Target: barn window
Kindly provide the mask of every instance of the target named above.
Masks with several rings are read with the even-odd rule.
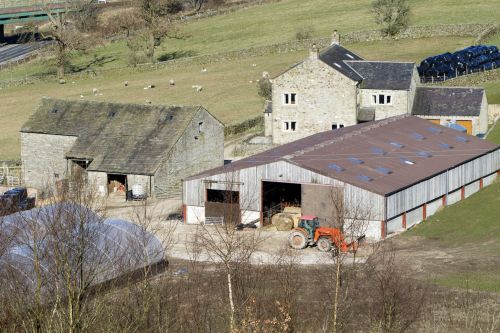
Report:
[[[284,96],[284,100],[283,100],[285,105],[295,105],[296,103],[296,93],[285,93]]]
[[[377,155],[378,155],[382,156],[386,154],[386,153],[383,148],[377,147],[373,147],[371,150],[371,152]]]
[[[283,123],[283,131],[296,131],[297,125],[298,124],[294,121],[286,121],[284,122]]]
[[[425,136],[421,135],[423,134],[417,133],[413,133],[412,132],[411,137],[416,140],[421,141],[425,139]]]
[[[432,155],[430,152],[424,151],[420,151],[416,153],[418,154],[417,155],[421,157],[429,158],[433,156]]]
[[[361,181],[369,182],[373,180],[372,178],[366,175],[358,175],[358,179],[363,180]]]
[[[203,128],[203,122],[199,122],[198,125],[198,132],[201,133]]]
[[[403,144],[396,142],[390,142],[388,143],[395,147],[400,148],[404,148],[405,146]]]
[[[381,94],[372,94],[372,104],[375,105],[392,105],[392,97],[391,95]]]
[[[389,175],[387,174],[392,174],[392,171],[390,169],[383,167],[378,167],[377,166],[376,171],[382,174]]]
[[[340,123],[332,123],[332,130],[339,129],[339,128],[343,128],[344,126],[344,124]]]
[[[108,118],[114,118],[116,114],[116,112],[114,111],[110,111],[108,114]]]
[[[454,147],[446,143],[441,143],[438,145],[442,148],[447,149],[453,149]]]

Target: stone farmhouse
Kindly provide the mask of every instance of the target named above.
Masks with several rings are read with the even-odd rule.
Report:
[[[369,121],[378,120],[403,114],[413,114],[443,125],[450,123],[462,126],[472,135],[484,134],[487,130],[487,103],[484,89],[466,88],[424,87],[420,85],[420,80],[415,63],[405,62],[367,61],[340,45],[338,33],[333,33],[331,46],[320,52],[314,44],[308,58],[272,79],[272,103],[268,102],[264,109],[265,135],[272,136],[273,144],[281,144],[293,141],[322,131],[333,130]]]
[[[223,160],[224,125],[201,106],[158,106],[43,99],[39,107],[21,129],[21,153],[24,179],[27,186],[42,190],[55,182],[69,177],[78,170],[84,170],[88,181],[102,192],[106,192],[110,182],[119,182],[127,191],[137,184],[141,185],[150,196],[163,197],[180,197],[182,179],[206,169],[223,165]]]

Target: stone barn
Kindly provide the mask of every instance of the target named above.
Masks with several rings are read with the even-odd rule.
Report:
[[[150,196],[161,197],[180,197],[182,179],[206,169],[221,166],[224,162],[224,125],[201,106],[159,106],[43,99],[39,107],[21,129],[21,153],[25,186],[41,189],[51,186],[57,181],[67,178],[77,170],[84,170],[87,180],[97,187],[103,193],[107,192],[110,184],[120,184],[120,191],[129,190],[138,183]]]
[[[495,180],[500,168],[500,146],[487,141],[410,115],[401,115],[386,119],[319,133],[185,179],[183,183],[184,216],[186,223],[219,223],[234,217],[224,214],[220,204],[225,202],[226,211],[238,212],[238,222],[266,225],[274,214],[280,213],[286,207],[300,208],[301,215],[315,215],[324,223],[338,222],[339,210],[333,207],[341,207],[346,225],[354,223],[363,225],[364,233],[369,239],[378,240],[396,232],[404,230],[424,220],[443,206],[449,205],[466,198]]]

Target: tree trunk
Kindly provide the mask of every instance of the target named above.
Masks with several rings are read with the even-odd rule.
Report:
[[[338,256],[337,259],[335,277],[335,291],[334,300],[333,321],[333,332],[336,333],[338,332],[338,323],[337,325],[338,319],[338,299],[340,284],[340,274],[341,266],[340,259]]]
[[[235,321],[234,314],[235,310],[233,297],[232,284],[232,278],[231,274],[228,269],[227,277],[228,293],[229,297],[230,311],[230,332],[234,332],[235,326]]]

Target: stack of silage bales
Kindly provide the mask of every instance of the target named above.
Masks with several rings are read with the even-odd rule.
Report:
[[[500,67],[500,53],[497,46],[477,45],[479,46],[471,46],[453,53],[449,52],[434,56],[429,57],[423,60],[418,68],[419,75],[423,78],[434,78],[443,80],[466,74],[480,71],[489,70]]]

